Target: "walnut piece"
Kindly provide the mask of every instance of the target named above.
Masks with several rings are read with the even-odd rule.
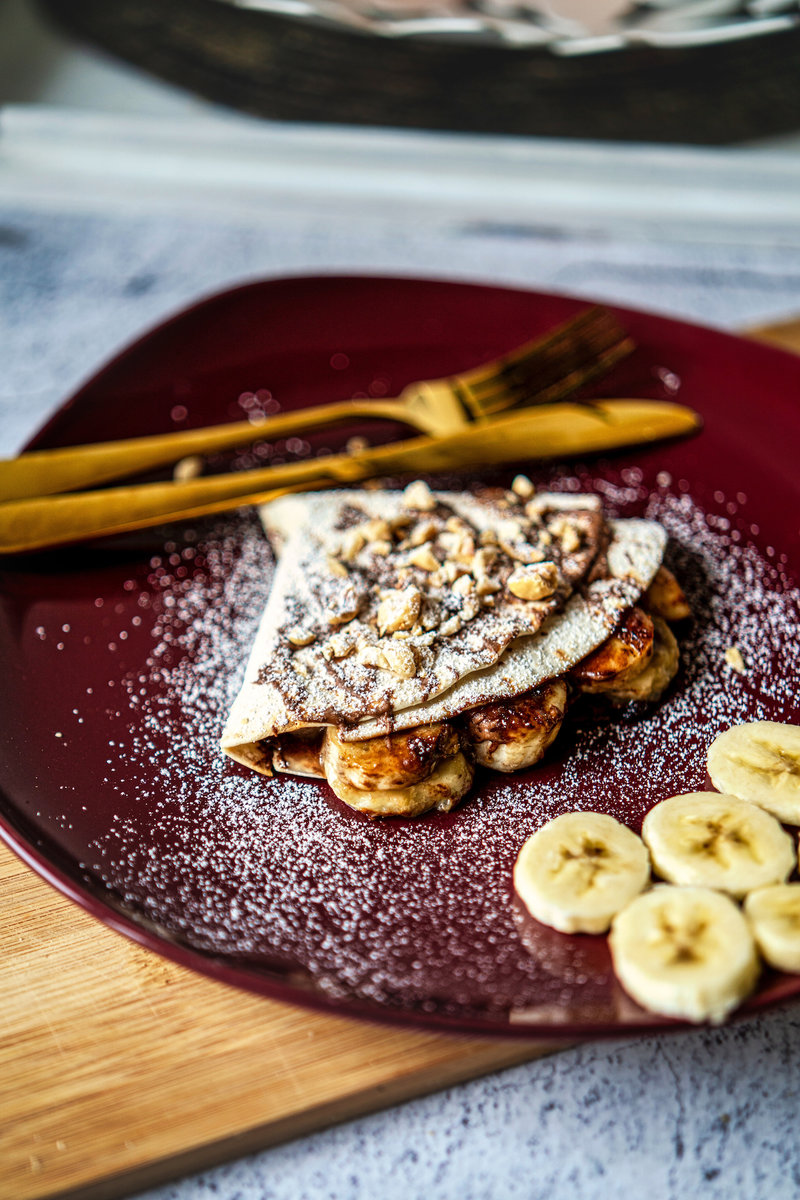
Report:
[[[385,593],[378,608],[377,617],[378,630],[381,635],[398,631],[412,629],[418,619],[422,603],[422,592],[412,585],[400,590],[395,590]]]
[[[531,481],[527,476],[520,474],[515,477],[512,483],[512,490],[520,499],[527,500],[531,498],[534,494],[535,488]]]
[[[558,573],[556,565],[550,561],[545,563],[520,566],[515,569],[509,577],[507,584],[508,590],[516,597],[526,600],[538,600],[543,599],[553,594],[558,582]]]

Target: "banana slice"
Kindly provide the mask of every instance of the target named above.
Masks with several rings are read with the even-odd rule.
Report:
[[[595,650],[573,668],[571,675],[582,691],[592,693],[612,691],[637,677],[649,664],[653,652],[654,636],[654,625],[650,616],[638,607],[632,607],[627,613],[612,635]]]
[[[675,622],[686,619],[692,614],[684,592],[674,575],[665,567],[661,565],[644,596],[644,603],[648,611],[667,621]]]
[[[433,809],[446,812],[454,808],[469,789],[475,771],[462,752],[460,752],[438,765],[429,777],[421,782],[404,787],[377,790],[364,790],[353,787],[345,777],[326,764],[326,778],[336,796],[351,807],[369,816],[400,816],[415,817]]]
[[[800,974],[800,883],[788,883],[759,889],[749,894],[745,900],[744,911],[760,951],[767,963],[779,970]]]
[[[800,825],[800,726],[766,721],[737,725],[717,736],[708,752],[708,772],[715,788],[755,803],[786,824]]]
[[[694,1021],[720,1022],[754,989],[759,973],[759,961],[753,936],[740,909],[729,897],[710,889],[661,885],[636,898],[614,918],[609,939],[615,972],[622,986],[640,1005],[659,1014]]]
[[[448,721],[417,726],[411,729],[360,741],[343,741],[337,727],[328,727],[322,744],[321,761],[327,777],[336,776],[353,788],[365,791],[391,790],[419,783],[428,778],[440,762],[455,755],[460,749],[459,733]]]
[[[757,888],[784,881],[797,863],[793,840],[773,817],[754,805],[733,796],[709,792],[696,792],[672,797],[654,806],[643,820],[642,836],[650,851],[654,869],[658,875],[674,884],[717,889],[740,897]]]
[[[678,644],[671,630],[662,618],[653,616],[654,639],[652,656],[647,666],[633,678],[626,681],[613,681],[605,690],[605,694],[616,703],[641,702],[653,702],[658,700],[677,672],[680,658]]]
[[[558,734],[564,717],[567,701],[567,687],[564,679],[557,679],[542,685],[515,699],[482,706],[465,714],[464,726],[474,759],[480,764],[502,772],[513,772],[533,765],[541,759]]]
[[[649,878],[649,857],[641,838],[610,816],[593,812],[571,812],[555,818],[526,840],[517,858],[513,876],[515,889],[528,910],[535,919],[562,932],[602,933],[607,930],[614,915],[646,886]]]

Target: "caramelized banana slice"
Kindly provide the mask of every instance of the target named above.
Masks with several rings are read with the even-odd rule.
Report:
[[[355,789],[336,769],[336,763],[326,768],[327,780],[337,797],[352,808],[371,816],[398,816],[415,817],[433,809],[446,812],[454,808],[469,789],[473,778],[474,770],[461,751],[438,764],[427,779],[406,787],[370,790]]]
[[[272,751],[272,764],[275,770],[310,777],[324,777],[320,755],[322,744],[322,731],[318,729],[298,730],[292,733],[283,734],[276,742]]]
[[[335,727],[326,729],[321,758],[325,774],[330,783],[332,774],[350,787],[364,791],[384,791],[416,784],[428,778],[442,760],[450,758],[460,750],[460,742],[457,730],[447,722],[425,724],[405,731],[361,741],[343,741]]]
[[[676,578],[669,569],[661,565],[644,596],[644,604],[650,612],[670,622],[675,622],[689,618],[691,611],[686,596]]]
[[[654,624],[650,616],[638,607],[632,607],[627,612],[613,634],[593,652],[574,667],[570,675],[583,692],[598,693],[613,691],[632,680],[648,666],[653,652],[654,634]]]
[[[654,617],[655,636],[653,653],[649,665],[632,679],[608,689],[604,692],[613,702],[624,703],[632,701],[643,702],[652,702],[659,698],[677,672],[679,664],[679,646],[668,625],[660,617]]]
[[[502,772],[512,772],[531,766],[541,759],[558,734],[565,713],[567,698],[567,687],[563,678],[547,682],[515,699],[488,704],[465,713],[465,727],[473,758],[480,764]]]

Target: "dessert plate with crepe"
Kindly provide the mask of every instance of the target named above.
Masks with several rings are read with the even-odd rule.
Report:
[[[692,438],[592,459],[383,481],[380,487],[284,497],[265,507],[2,563],[3,739],[0,815],[3,837],[31,866],[99,919],[163,955],[225,982],[288,1001],[378,1020],[516,1037],[618,1036],[677,1024],[641,1008],[616,982],[607,937],[558,931],[537,922],[514,895],[513,868],[525,840],[560,814],[594,811],[611,815],[638,834],[648,811],[668,797],[709,790],[705,753],[720,733],[749,720],[797,724],[798,552],[797,409],[800,363],[788,354],[714,331],[636,311],[614,310],[639,348],[586,396],[675,399],[703,415],[704,431]],[[303,278],[255,283],[211,298],[164,323],[109,364],[58,412],[30,447],[46,448],[170,431],[362,395],[397,395],[409,381],[455,374],[546,332],[585,307],[586,301],[519,290],[413,279]],[[233,465],[266,465],[336,450],[354,433],[375,442],[407,431],[374,425],[253,445]],[[765,966],[744,1015],[800,996],[800,976]]]

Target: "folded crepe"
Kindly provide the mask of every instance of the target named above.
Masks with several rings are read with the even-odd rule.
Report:
[[[459,787],[472,769],[441,731],[501,700],[519,708],[533,696],[554,701],[544,690],[602,645],[653,580],[662,560],[666,537],[662,527],[648,520],[605,520],[598,498],[590,495],[432,492],[419,480],[403,491],[335,491],[285,497],[261,509],[262,523],[278,558],[274,580],[240,690],[224,728],[220,746],[234,759],[269,775],[273,766],[299,774],[326,775],[339,797],[371,813],[417,811],[453,805],[435,793],[443,753],[452,767],[457,755]],[[380,779],[379,768],[341,780],[332,756],[355,756],[368,738],[371,746],[398,744],[417,769]],[[436,730],[435,747],[420,766],[422,730]],[[401,778],[421,786],[428,771],[425,801],[397,784]],[[329,753],[320,766],[319,748],[323,729]],[[368,784],[350,796],[353,780]]]

